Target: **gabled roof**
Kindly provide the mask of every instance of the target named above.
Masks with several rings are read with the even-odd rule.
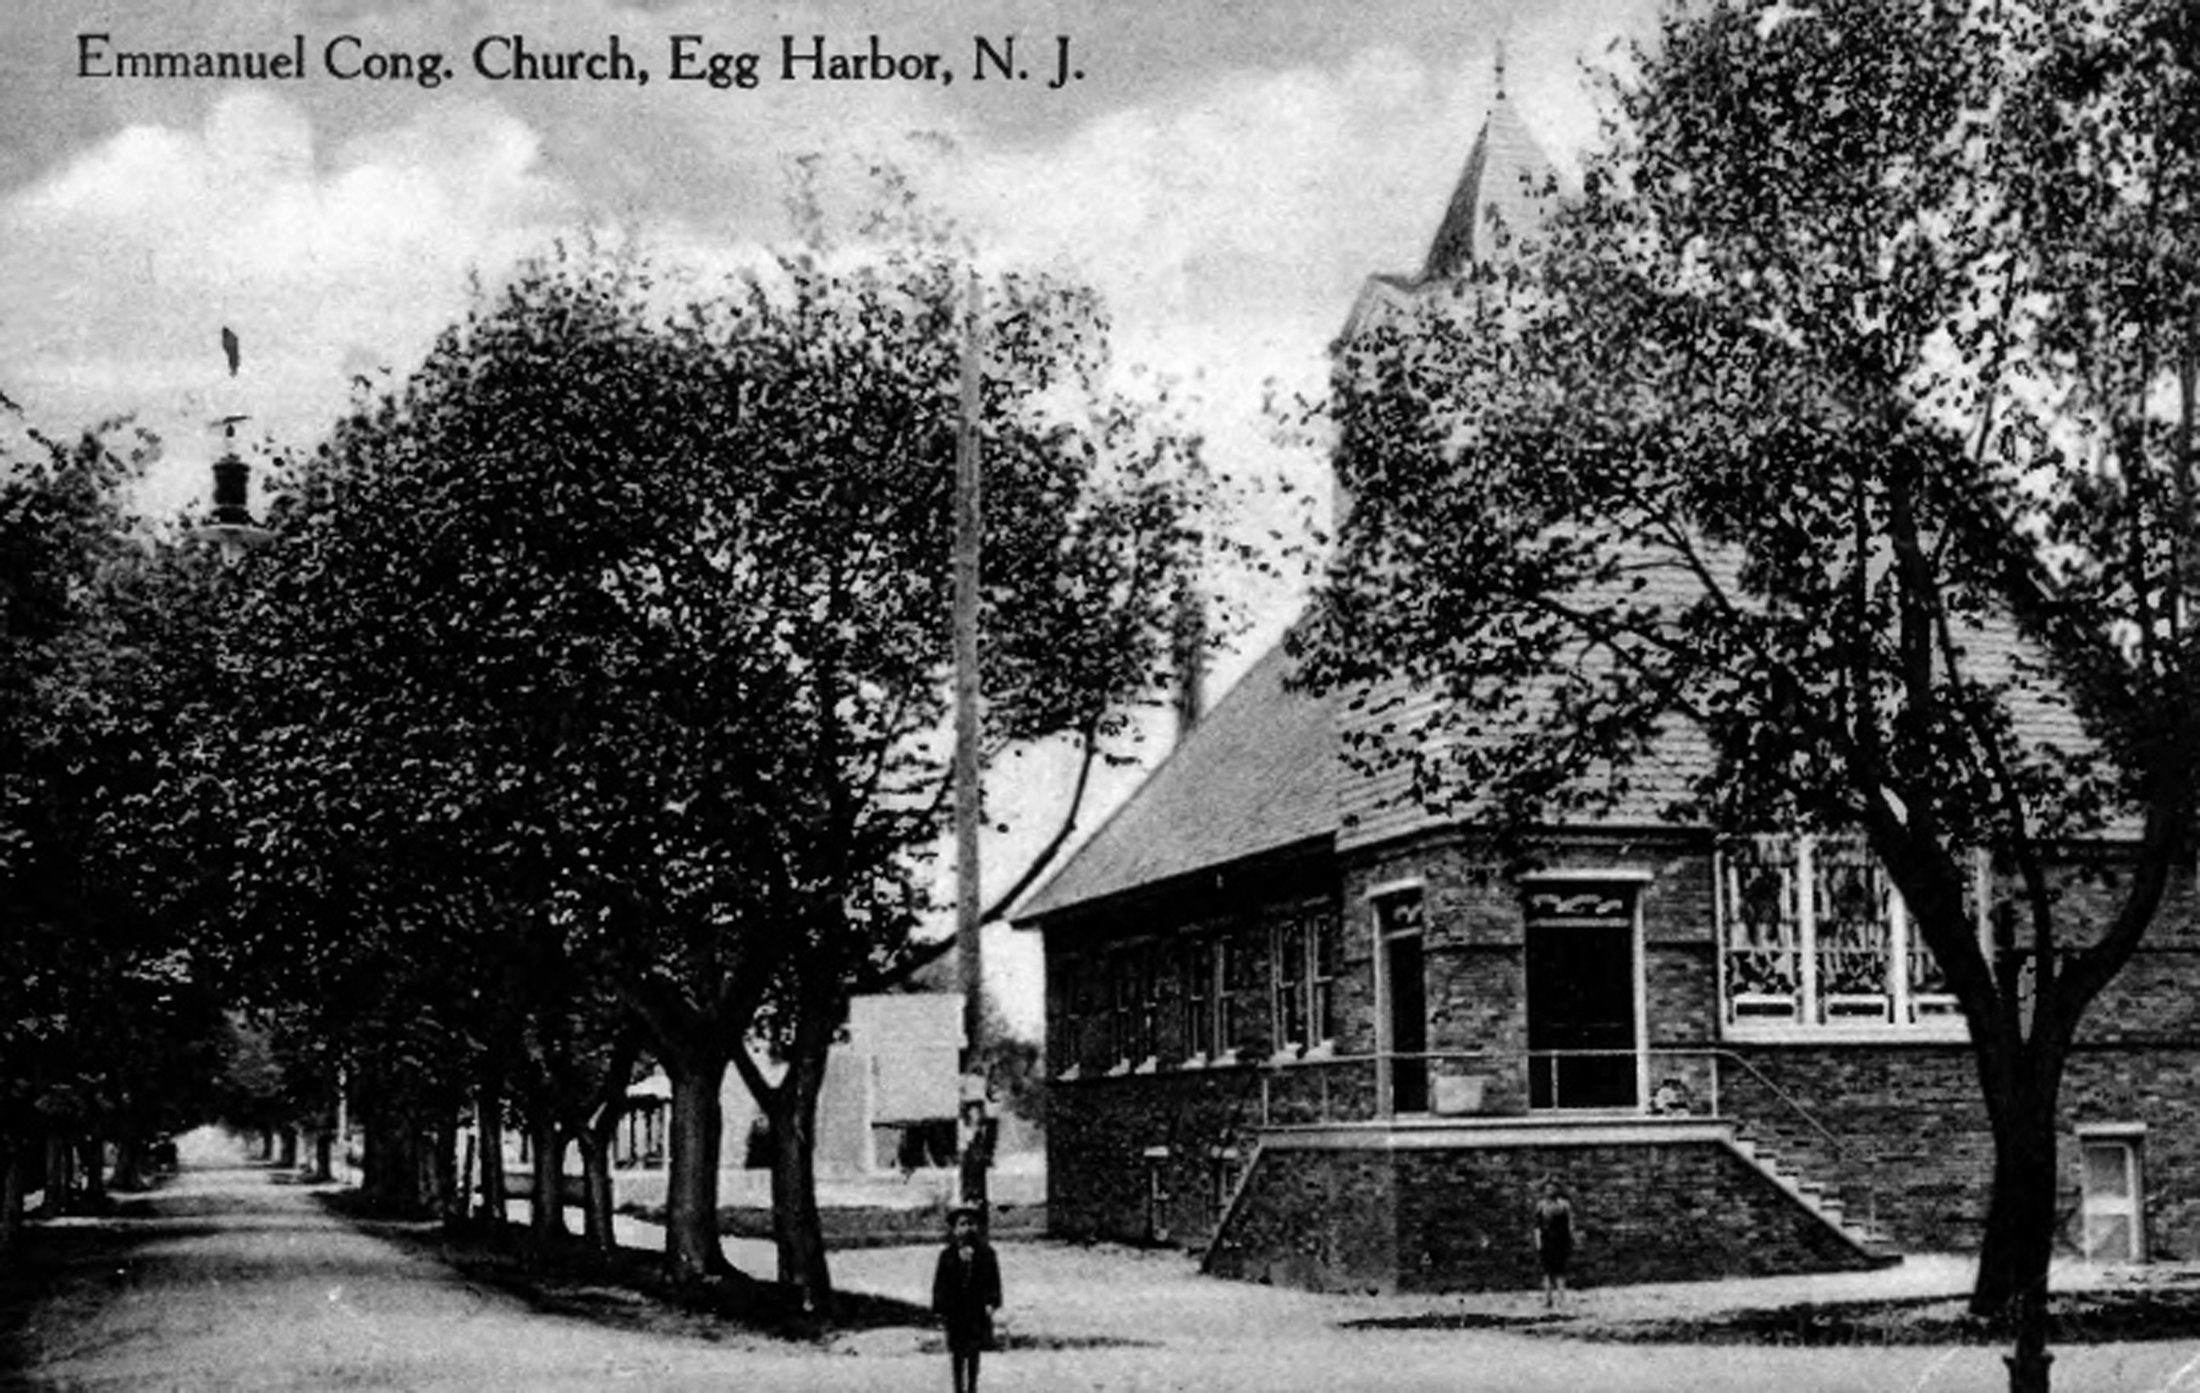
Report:
[[[1307,844],[1343,854],[1416,834],[1477,824],[1495,813],[1469,798],[1450,810],[1431,810],[1415,795],[1411,759],[1379,759],[1373,769],[1355,769],[1344,755],[1349,741],[1368,734],[1440,754],[1442,744],[1504,741],[1506,730],[1427,730],[1446,705],[1442,694],[1397,681],[1321,696],[1289,685],[1290,659],[1281,643],[1260,661],[1057,875],[1015,915],[1024,922],[1270,852]],[[2052,684],[2041,682],[2028,647],[2008,624],[1959,624],[1955,644],[1972,679],[2005,689],[2022,743],[2080,753],[2090,744],[2080,720]],[[1714,771],[1716,755],[1703,731],[1676,720],[1660,743],[1620,771],[1601,770],[1588,778],[1610,800],[1579,826],[1641,828],[1667,823],[1671,806],[1697,789]],[[1530,684],[1518,718],[1533,722],[1556,685]]]
[[[1434,813],[1414,794],[1412,760],[1378,760],[1370,770],[1351,767],[1344,752],[1359,737],[1373,735],[1442,755],[1441,743],[1505,741],[1509,731],[1446,728],[1443,695],[1399,682],[1319,696],[1289,685],[1291,660],[1281,644],[1266,654],[1129,799],[1014,917],[1025,922],[1267,853],[1306,845],[1344,853],[1428,831],[1473,824],[1493,811],[1468,800]],[[1506,99],[1500,92],[1475,143],[1419,274],[1370,276],[1344,330],[1347,341],[1389,314],[1410,310],[1495,253],[1488,240],[1493,211],[1514,237],[1533,230],[1553,167]],[[1592,774],[1609,798],[1591,825],[1642,827],[1666,821],[1668,809],[1712,775],[1716,756],[1702,731],[1676,722],[1657,746],[1624,770]],[[2012,717],[2028,744],[2082,749],[2086,738],[2067,700],[2026,676],[2025,648],[2008,625],[1964,625],[1957,640],[1974,679],[2009,687]],[[1629,594],[1685,604],[1691,581],[1682,575],[1640,574]],[[1515,718],[1530,724],[1556,699],[1556,683],[1528,685]]]
[[[1116,812],[1015,916],[1020,922],[1042,917],[1072,906],[1259,854],[1333,836],[1338,825],[1335,699],[1286,688],[1289,658],[1280,643],[1256,663]]]

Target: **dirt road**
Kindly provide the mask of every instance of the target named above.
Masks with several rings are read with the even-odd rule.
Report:
[[[650,1388],[725,1387],[752,1353],[698,1341],[671,1343],[537,1315],[507,1295],[471,1286],[445,1268],[332,1218],[303,1187],[281,1184],[265,1168],[193,1169],[112,1225],[131,1239],[108,1273],[79,1273],[33,1314],[24,1338],[36,1361],[25,1373],[31,1386],[70,1389],[597,1389],[633,1382]]]
[[[308,1191],[257,1167],[197,1167],[96,1234],[106,1261],[72,1271],[32,1313],[24,1338],[27,1368],[0,1371],[0,1386],[76,1390],[380,1389],[925,1390],[947,1388],[947,1365],[914,1330],[871,1330],[824,1348],[768,1343],[731,1331],[719,1339],[640,1333],[532,1311],[512,1296],[469,1284],[444,1266],[329,1215]],[[1007,1251],[1013,1317],[1025,1331],[1052,1330],[1058,1338],[991,1357],[985,1375],[987,1393],[1027,1390],[1497,1390],[1688,1390],[1987,1390],[2002,1387],[1998,1357],[1982,1349],[1791,1350],[1610,1345],[1492,1333],[1340,1330],[1320,1297],[1185,1277],[1157,1262],[1037,1245]],[[2058,1389],[2200,1391],[2200,1346],[2181,1344],[2069,1350],[2056,1369]],[[846,1255],[844,1282],[903,1292],[921,1280],[923,1249]]]

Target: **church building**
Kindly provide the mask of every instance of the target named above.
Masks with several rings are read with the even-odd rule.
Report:
[[[1545,1184],[1560,1184],[1578,1216],[1580,1278],[1593,1283],[1865,1268],[1911,1252],[1976,1246],[1991,1180],[1992,1142],[1962,1016],[1888,878],[1860,842],[1675,824],[1659,811],[1710,753],[1681,739],[1640,770],[1629,798],[1592,821],[1549,830],[1529,867],[1497,851],[1484,827],[1431,814],[1412,797],[1404,774],[1358,771],[1342,753],[1368,705],[1295,687],[1281,646],[1262,657],[1016,918],[1043,940],[1047,987],[1049,1224],[1056,1236],[1188,1246],[1219,1276],[1336,1290],[1451,1290],[1535,1285],[1529,1217]],[[2187,882],[2170,895],[2138,956],[2095,1006],[2070,1060],[2062,1104],[2064,1248],[2107,1261],[2200,1257],[2200,923]],[[1346,340],[1410,316],[1531,227],[1553,167],[1500,89],[1418,273],[1371,277],[1347,319]]]

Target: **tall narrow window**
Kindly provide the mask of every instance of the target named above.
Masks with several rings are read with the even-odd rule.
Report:
[[[1222,943],[1220,970],[1222,985],[1219,1001],[1222,1055],[1231,1056],[1253,1046],[1257,1026],[1254,1015],[1262,1008],[1263,989],[1259,976],[1264,965],[1258,939],[1248,933],[1240,932]]]
[[[1213,939],[1201,937],[1182,943],[1180,962],[1180,997],[1182,1013],[1182,1035],[1185,1057],[1190,1060],[1203,1060],[1212,1056],[1217,1049],[1215,1003],[1216,975],[1216,945]]]
[[[1162,980],[1164,969],[1162,950],[1160,944],[1145,944],[1137,952],[1138,996],[1137,1038],[1139,1046],[1133,1063],[1147,1063],[1156,1059],[1159,1050],[1161,1031]]]
[[[1335,986],[1341,949],[1341,934],[1335,916],[1322,912],[1274,926],[1269,939],[1271,1033],[1276,1050],[1301,1053],[1336,1038]]]
[[[1077,1011],[1078,997],[1076,985],[1082,974],[1082,962],[1075,955],[1063,954],[1054,964],[1047,976],[1048,1008],[1048,1045],[1050,1072],[1056,1078],[1074,1070],[1079,1061],[1078,1050],[1083,1024]]]
[[[1418,888],[1384,895],[1374,903],[1384,1009],[1382,1024],[1387,1034],[1380,1089],[1394,1115],[1427,1112],[1430,1100],[1430,1082],[1423,904]]]
[[[1311,1011],[1313,1043],[1317,1045],[1335,1042],[1338,1035],[1338,1008],[1336,983],[1341,968],[1342,946],[1341,924],[1335,915],[1325,912],[1317,917],[1310,926],[1312,941]]]
[[[1278,1050],[1303,1050],[1309,1043],[1309,1005],[1308,922],[1292,921],[1274,927],[1271,934],[1272,987],[1271,1012],[1274,1043]]]
[[[1112,1064],[1117,1067],[1134,1067],[1150,1057],[1152,1049],[1151,989],[1147,967],[1150,954],[1146,944],[1137,944],[1111,954],[1110,986],[1112,991]]]
[[[1104,1070],[1113,1057],[1113,1036],[1105,958],[1096,953],[1079,964],[1082,969],[1072,985],[1075,1005],[1073,1009],[1079,1025],[1074,1063],[1083,1068]]]
[[[1810,859],[1819,1021],[1890,1023],[1893,1019],[1893,923],[1891,889],[1870,851],[1858,842],[1818,842]]]
[[[1796,1021],[1802,1018],[1801,900],[1788,838],[1756,838],[1730,846],[1722,858],[1719,888],[1725,931],[1726,984],[1731,1021]]]

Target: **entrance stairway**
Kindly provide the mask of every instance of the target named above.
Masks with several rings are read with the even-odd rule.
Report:
[[[1541,1179],[1561,1172],[1587,1196],[1633,1194],[1630,1204],[1600,1215],[1599,1281],[1688,1281],[1706,1276],[1864,1270],[1900,1261],[1892,1241],[1793,1162],[1818,1153],[1795,1143],[1784,1159],[1734,1117],[1544,1113],[1466,1118],[1429,1116],[1260,1128],[1205,1249],[1202,1267],[1215,1275],[1318,1289],[1387,1291],[1495,1289],[1533,1284],[1532,1256],[1519,1247],[1515,1214],[1529,1208]]]
[[[1865,1218],[1850,1217],[1842,1197],[1806,1177],[1765,1143],[1738,1128],[1728,1140],[1733,1150],[1806,1209],[1817,1215],[1878,1265],[1891,1265],[1900,1261],[1901,1254],[1890,1235]]]

